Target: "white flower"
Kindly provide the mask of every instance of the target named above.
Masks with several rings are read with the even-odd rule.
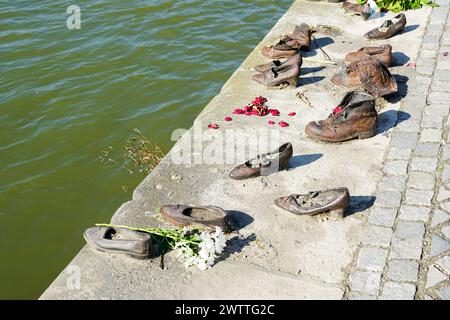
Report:
[[[215,252],[219,254],[223,252],[223,250],[226,246],[226,240],[223,233],[221,228],[217,226],[215,228],[214,244],[215,246]]]

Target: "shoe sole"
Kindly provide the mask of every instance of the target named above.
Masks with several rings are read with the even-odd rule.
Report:
[[[360,132],[343,139],[335,140],[331,139],[327,140],[323,139],[320,139],[316,137],[308,135],[308,133],[306,133],[309,138],[317,142],[332,143],[344,143],[356,139],[360,140],[370,138],[376,135],[376,130],[369,130],[371,131]]]

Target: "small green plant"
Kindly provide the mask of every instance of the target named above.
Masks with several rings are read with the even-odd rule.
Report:
[[[427,5],[434,7],[439,6],[434,0],[375,0],[379,8],[391,11],[398,13],[398,12],[413,9],[419,9]],[[367,0],[357,0],[358,4],[363,4],[367,2]]]

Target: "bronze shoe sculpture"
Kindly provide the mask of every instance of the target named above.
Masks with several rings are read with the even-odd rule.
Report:
[[[182,227],[192,225],[201,225],[206,226],[211,229],[213,229],[217,226],[221,228],[225,232],[230,232],[230,227],[229,218],[225,210],[216,206],[202,206],[194,207],[186,205],[164,205],[161,209],[164,219],[173,225]]]
[[[286,84],[291,85],[295,87],[297,86],[297,82],[300,75],[300,66],[295,64],[294,65],[290,65],[284,68],[277,68],[279,69],[272,68],[262,73],[257,74],[252,76],[252,79],[257,82],[268,87],[274,87],[282,84]]]
[[[282,49],[277,49],[273,46],[267,46],[262,49],[262,54],[267,58],[272,59],[276,59],[289,58],[297,54],[298,50],[287,45],[283,45],[285,46],[277,46]]]
[[[387,68],[387,67],[376,60],[371,58],[368,58],[360,60],[354,61],[343,70],[336,74],[331,79],[332,83],[345,88],[353,88],[361,86],[368,92],[376,97],[383,96],[395,93],[398,91],[398,86],[396,81]]]
[[[265,64],[258,65],[254,67],[255,70],[262,73],[273,68],[274,68],[276,72],[286,67],[293,65],[298,65],[300,68],[302,64],[302,57],[299,52],[297,54],[293,56],[287,60],[283,62],[279,60],[273,60],[272,62]]]
[[[363,139],[372,137],[376,134],[377,122],[377,112],[375,108],[375,98],[366,92],[348,92],[341,102],[325,120],[315,121],[308,123],[305,128],[305,133],[311,138],[315,140],[329,142],[340,142],[350,140],[356,138]]]
[[[372,40],[389,39],[397,33],[403,31],[407,23],[406,16],[402,13],[393,18],[392,20],[388,20],[384,22],[381,26],[370,31],[363,36],[367,39]]]
[[[371,9],[369,4],[368,3],[361,5],[363,4],[354,4],[350,2],[347,1],[343,2],[342,7],[345,13],[351,15],[358,15],[362,16],[363,20],[367,20],[371,14]]]
[[[299,215],[315,215],[320,213],[333,211],[339,214],[343,215],[346,207],[347,207],[350,201],[350,195],[347,188],[343,187],[344,188],[338,188],[319,191],[312,191],[306,194],[293,194],[289,196],[277,198],[274,202],[277,206],[290,212]]]
[[[262,50],[262,54],[266,57],[272,59],[284,58],[288,58],[298,53],[298,50],[309,51],[311,43],[311,32],[310,26],[304,23],[299,26],[295,26],[294,31],[291,33],[284,36],[275,44],[271,46],[264,47]]]
[[[274,151],[264,154],[258,156],[236,167],[230,172],[229,177],[236,180],[241,180],[259,176],[264,175],[268,175],[275,172],[287,169],[289,160],[292,158],[293,152],[293,148],[291,143],[285,143]]]
[[[151,237],[149,233],[141,232],[119,227],[92,227],[86,229],[83,235],[88,245],[99,251],[110,253],[122,253],[137,258],[149,258],[152,254],[152,248]]]
[[[345,62],[349,63],[371,57],[387,67],[391,67],[393,60],[392,51],[392,47],[389,43],[384,45],[375,47],[363,47],[356,51],[348,53],[345,58]]]

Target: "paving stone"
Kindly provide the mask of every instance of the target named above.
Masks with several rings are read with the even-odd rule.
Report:
[[[443,161],[446,161],[450,160],[450,146],[444,146],[443,149]],[[449,142],[449,139],[447,139],[447,142]],[[450,117],[449,118],[450,120]]]
[[[433,81],[432,86],[435,90],[439,91],[450,92],[450,81],[443,81],[435,80],[437,81]],[[450,61],[449,59],[449,63],[450,65]],[[438,64],[439,66],[439,63]]]
[[[436,261],[436,264],[440,266],[446,273],[449,277],[450,275],[450,256],[445,256]]]
[[[363,240],[363,244],[367,244],[381,246],[389,246],[392,238],[393,230],[390,228],[383,227],[377,226],[372,226],[368,225],[366,229],[366,233]]]
[[[396,134],[391,138],[390,145],[394,147],[403,148],[413,148],[416,144],[418,140],[418,135],[417,133],[405,132],[396,132]]]
[[[437,290],[438,293],[442,299],[446,300],[450,300],[450,286],[446,286]]]
[[[377,206],[384,207],[397,207],[399,206],[401,201],[401,197],[402,197],[400,192],[392,191],[378,191],[376,195],[376,199],[375,201]]]
[[[408,187],[411,188],[417,189],[430,190],[434,189],[435,183],[435,176],[429,173],[419,172],[410,172],[409,178],[408,181]]]
[[[432,65],[427,65],[423,64],[421,65],[417,65],[416,70],[416,71],[418,74],[427,75],[432,75],[434,70],[434,64]],[[434,45],[429,45],[428,48],[432,49],[436,49],[436,46]]]
[[[430,214],[430,210],[431,211],[429,207],[416,207],[412,206],[402,205],[400,209],[400,213],[399,217],[401,220],[410,221],[418,221],[427,222],[429,218]]]
[[[445,226],[443,227],[442,227],[441,231],[443,235],[447,238],[450,238],[450,226]]]
[[[429,295],[425,295],[424,300],[436,300],[434,299],[430,296]]]
[[[448,277],[441,272],[436,268],[434,266],[430,266],[427,275],[427,280],[426,287],[428,288],[432,287],[437,284],[443,281],[445,281]]]
[[[447,181],[450,180],[450,165],[446,164],[445,163],[444,168],[442,175],[442,179],[443,181]]]
[[[425,157],[437,157],[439,152],[440,144],[434,143],[419,143],[416,148],[415,151],[415,155]]]
[[[410,133],[417,134],[420,132],[421,128],[421,124],[420,120],[422,115],[422,111],[419,110],[417,111],[418,115],[416,116],[412,115],[414,114],[409,113],[412,119],[408,119],[407,121],[403,121],[398,123],[393,131],[394,135],[394,137],[397,132]],[[401,148],[401,146],[398,147]]]
[[[438,129],[423,129],[421,133],[420,140],[422,142],[440,142],[442,139],[442,130]]]
[[[447,60],[438,60],[436,67],[437,70],[450,70],[450,60],[446,59]],[[433,86],[433,89],[436,91],[441,91],[448,92],[450,88],[446,88],[442,86]]]
[[[418,273],[419,269],[419,265],[417,262],[406,260],[392,260],[389,264],[387,273],[387,277],[392,280],[397,281],[409,281],[413,282],[417,281]]]
[[[420,58],[425,59],[431,59],[436,57],[437,55],[437,51],[435,50],[425,49],[420,52]]]
[[[397,209],[393,208],[389,208],[375,207],[372,211],[369,216],[368,222],[371,224],[379,226],[388,227],[392,227],[394,224],[397,214]]]
[[[406,175],[407,171],[408,161],[402,160],[395,160],[391,161],[387,161],[384,165],[383,170],[386,174],[393,175]]]
[[[433,117],[436,118],[440,123],[447,114],[448,114],[449,110],[448,105],[444,103],[445,104],[429,104],[425,106],[424,111],[424,115]]]
[[[449,100],[450,102],[450,93],[448,92],[439,92],[435,91],[434,93],[433,91],[428,95],[427,100],[430,104],[443,104],[448,102]],[[432,90],[434,89],[433,87]]]
[[[438,159],[434,158],[416,158],[416,157],[412,159],[411,168],[409,169],[416,171],[429,172],[433,172],[433,174],[436,170]]]
[[[440,204],[440,208],[444,211],[448,213],[450,213],[450,203],[448,202],[441,202]]]
[[[425,230],[423,222],[415,222],[399,221],[393,237],[391,254],[393,258],[402,259],[420,259],[422,253],[423,239],[424,234]]]
[[[370,271],[375,271],[382,272],[385,266],[388,254],[388,250],[386,249],[377,248],[363,247],[360,252],[358,257],[357,266],[360,268],[366,269]]]
[[[355,291],[350,291],[348,294],[347,299],[350,300],[376,300],[376,296],[374,295],[370,295],[366,293],[363,293]]]
[[[430,114],[424,114],[422,118],[422,127],[427,128],[435,128],[439,129],[442,128],[442,121],[443,119],[439,117],[436,117],[436,115]]]
[[[378,189],[380,189],[384,191],[404,191],[406,183],[405,184],[407,176],[384,176],[380,182],[378,184]],[[425,174],[427,173],[422,173]]]
[[[437,201],[441,202],[450,198],[450,191],[449,191],[443,187],[440,187],[439,192],[438,190],[438,195],[436,199]]]
[[[443,239],[440,236],[434,235],[432,236],[431,249],[430,253],[432,257],[440,254],[448,250],[450,250],[450,242],[447,241]]]
[[[381,273],[361,271],[355,271],[350,274],[349,281],[350,279],[351,290],[359,291],[374,295],[378,293],[380,285],[381,277]]]
[[[382,293],[380,297],[381,300],[414,300],[415,295],[416,291],[416,286],[411,284],[405,283],[390,282],[386,282],[383,289]]]
[[[449,73],[444,70],[437,70],[434,74],[434,79],[438,80],[449,81],[450,81],[450,73]]]
[[[417,83],[425,85],[430,85],[431,83],[431,77],[417,75],[415,80]]]
[[[388,155],[388,159],[394,159],[405,160],[409,160],[410,157],[412,152],[412,148],[402,148],[392,147],[389,152]]]
[[[440,224],[450,220],[450,215],[443,211],[438,209],[435,209],[432,219],[431,226],[434,227]]]
[[[407,189],[405,196],[405,204],[423,206],[429,206],[431,205],[431,201],[434,194],[434,192],[432,191],[425,190]]]

